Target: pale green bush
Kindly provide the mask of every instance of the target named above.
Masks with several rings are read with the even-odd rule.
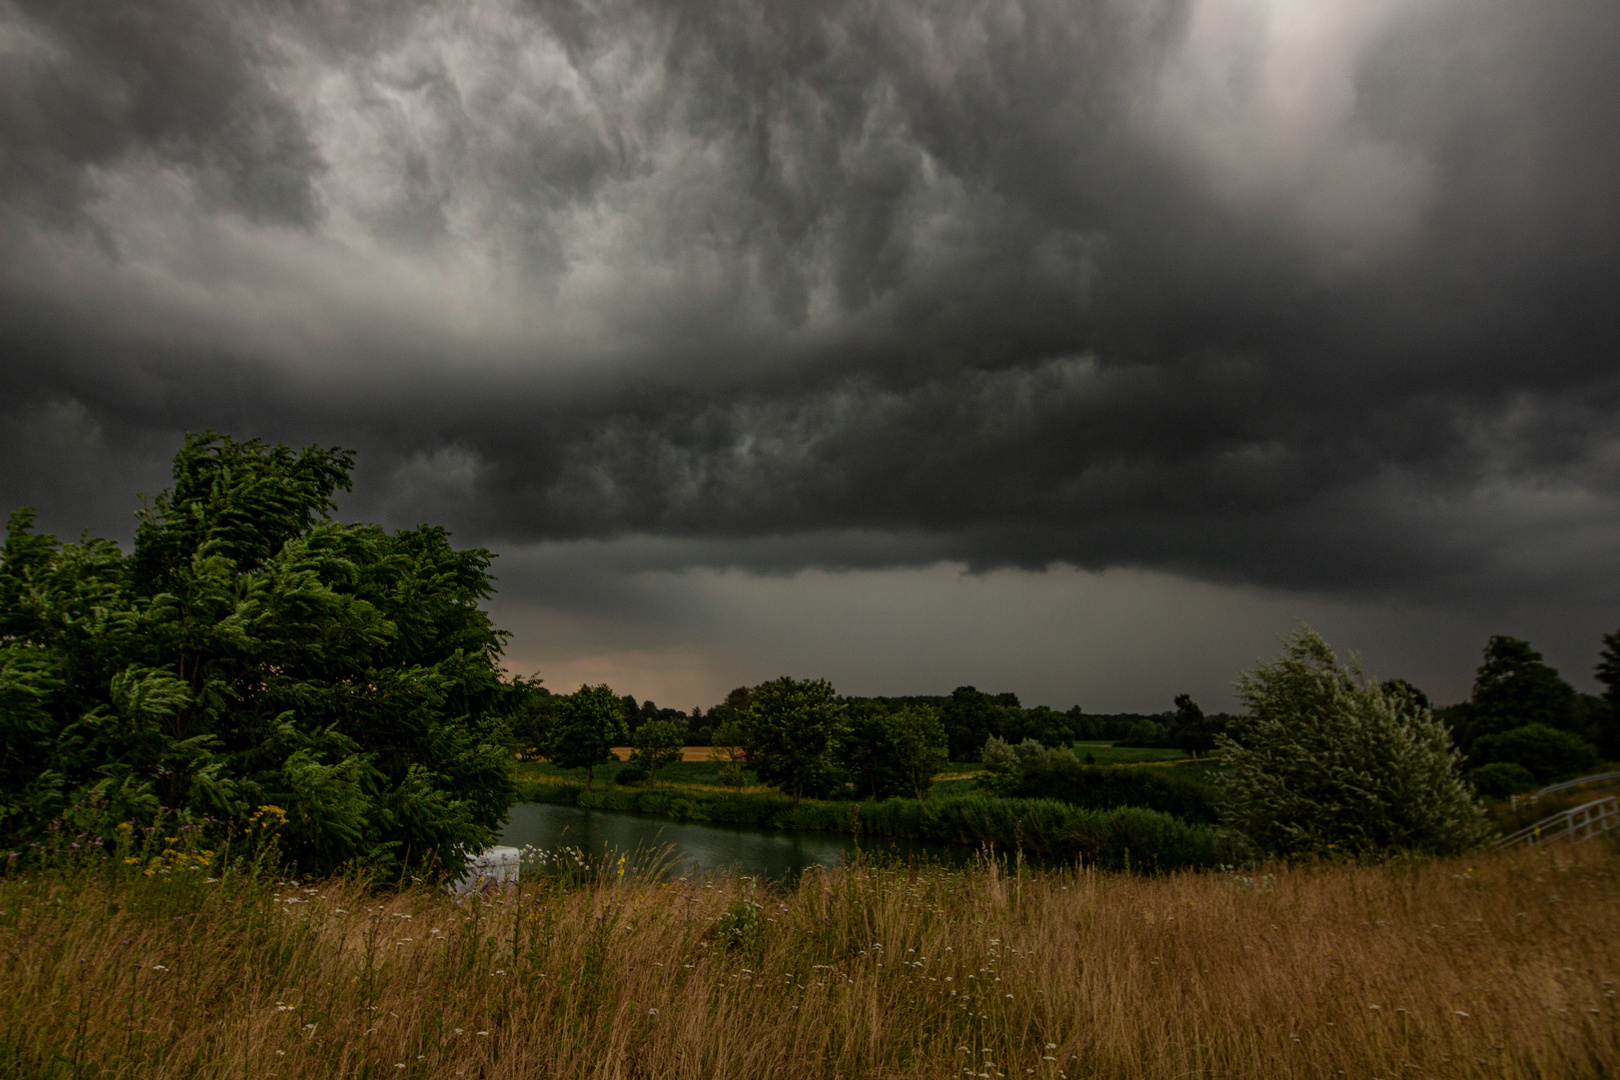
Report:
[[[1459,769],[1460,756],[1447,729],[1408,693],[1397,687],[1387,690],[1364,678],[1357,666],[1342,667],[1326,643],[1307,627],[1285,643],[1284,655],[1241,676],[1236,687],[1248,714],[1233,721],[1218,742],[1224,757],[1220,776],[1222,821],[1265,852],[1281,855],[1380,853],[1398,851],[1453,853],[1478,845],[1488,834],[1483,815]]]

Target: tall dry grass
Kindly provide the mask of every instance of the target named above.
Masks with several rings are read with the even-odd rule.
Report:
[[[814,874],[779,892],[741,880],[659,880],[609,863],[595,874],[459,903],[427,889],[377,892],[345,880],[306,885],[186,875],[112,883],[84,874],[35,875],[0,884],[0,1076],[82,1077],[1060,1077],[1589,1077],[1620,1074],[1620,1031],[1614,995],[1620,973],[1620,877],[1613,849],[1594,844],[1442,862],[1278,868],[1269,873],[1164,876],[861,866]]]

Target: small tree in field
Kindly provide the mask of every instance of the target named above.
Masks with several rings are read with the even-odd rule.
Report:
[[[907,795],[923,799],[935,776],[948,762],[947,737],[936,710],[926,705],[906,705],[893,709],[871,704],[852,709],[833,747],[833,755],[853,782],[856,797],[867,796],[876,799]]]
[[[807,789],[813,793],[824,787],[831,772],[830,749],[845,720],[845,707],[837,701],[831,684],[821,679],[800,681],[784,676],[756,687],[742,721],[750,764],[761,780],[792,794],[796,806]]]
[[[613,748],[627,737],[622,701],[605,684],[595,687],[583,686],[573,694],[557,700],[545,747],[547,759],[561,768],[586,768],[586,789],[590,789],[595,766],[613,760]]]
[[[639,766],[650,780],[656,780],[658,771],[666,764],[681,760],[684,734],[680,725],[668,720],[652,720],[642,723],[636,730],[633,740],[632,766]]]
[[[1341,667],[1325,642],[1307,627],[1287,641],[1283,656],[1240,677],[1236,689],[1247,710],[1217,742],[1225,754],[1221,774],[1223,823],[1246,835],[1263,852],[1282,855],[1414,851],[1440,854],[1466,850],[1486,837],[1483,816],[1459,770],[1460,757],[1445,727],[1409,694],[1367,682],[1356,667]]]

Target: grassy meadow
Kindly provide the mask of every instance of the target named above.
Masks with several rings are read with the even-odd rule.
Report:
[[[1588,1077],[1620,1074],[1620,861],[1613,846],[1594,843],[1436,861],[1280,866],[1261,872],[1128,875],[1085,870],[1041,871],[988,861],[971,870],[861,865],[808,874],[792,888],[772,889],[746,879],[673,879],[620,863],[564,864],[514,890],[458,901],[425,886],[378,890],[351,879],[306,884],[172,867],[153,876],[39,871],[0,883],[0,1077],[684,1077],[1179,1078],[1196,1077]]]

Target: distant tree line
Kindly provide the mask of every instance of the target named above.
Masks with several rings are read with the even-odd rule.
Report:
[[[1030,739],[1052,746],[1091,741],[1118,742],[1128,746],[1178,748],[1193,754],[1209,750],[1229,717],[1225,714],[1205,715],[1187,694],[1177,696],[1174,709],[1159,713],[1086,713],[1077,705],[1062,713],[1046,705],[1024,708],[1015,692],[984,693],[972,686],[961,686],[950,694],[868,697],[842,696],[838,700],[856,713],[885,715],[908,708],[932,710],[944,730],[949,761],[978,762],[986,741],[993,737],[1015,744]],[[655,722],[674,725],[683,746],[732,745],[740,736],[739,722],[751,704],[754,688],[744,686],[733,689],[723,701],[708,708],[696,707],[689,712],[659,706],[651,700],[639,701],[632,695],[618,696],[622,740],[633,740],[643,724]],[[562,697],[536,684],[536,694],[515,726],[520,745],[542,757],[541,740]]]
[[[1163,713],[1085,713],[1078,705],[1062,713],[1047,706],[1024,707],[1014,693],[989,694],[965,685],[946,695],[842,697],[823,681],[782,678],[756,687],[737,687],[709,710],[670,710],[600,686],[556,696],[533,683],[529,704],[518,710],[513,725],[521,748],[566,766],[590,769],[611,759],[611,746],[630,744],[637,749],[625,779],[648,779],[684,745],[734,747],[742,752],[728,773],[740,784],[742,758],[759,779],[799,796],[922,797],[931,775],[949,761],[976,762],[1013,752],[1023,779],[1012,780],[1005,761],[994,785],[1008,794],[1057,794],[1078,791],[1072,770],[1088,763],[1065,748],[1094,740],[1126,746],[1178,749],[1194,757],[1213,751],[1248,715],[1208,714],[1185,692]],[[1436,709],[1424,692],[1402,678],[1380,684],[1380,693],[1432,715],[1460,753],[1459,762],[1482,795],[1500,797],[1591,768],[1600,760],[1620,757],[1616,719],[1620,702],[1620,632],[1606,636],[1597,674],[1608,691],[1604,697],[1578,693],[1522,639],[1491,637],[1468,701]],[[1139,805],[1186,804],[1186,793],[1155,793]],[[1123,790],[1122,781],[1109,780],[1109,791]]]

